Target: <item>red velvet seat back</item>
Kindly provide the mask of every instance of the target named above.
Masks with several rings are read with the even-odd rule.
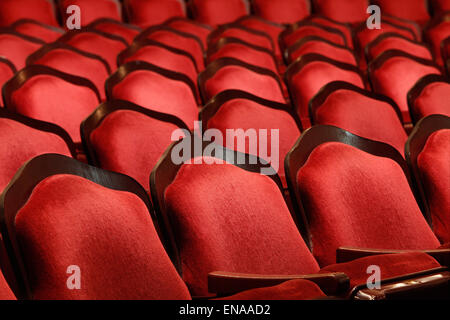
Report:
[[[366,12],[367,8],[369,5],[369,1],[365,0],[343,0],[339,1],[331,0],[313,0],[314,7],[316,12],[329,18],[339,22],[345,22],[353,24],[366,20],[368,16]]]
[[[422,44],[418,42],[412,41],[410,39],[399,36],[393,33],[387,34],[382,34],[367,46],[366,52],[371,60],[375,58],[384,52],[390,50],[394,49],[404,51],[410,54],[424,59],[433,60],[433,56],[428,48]]]
[[[0,168],[0,191],[1,193],[14,176],[18,169],[27,161],[38,155],[48,153],[56,153],[64,155],[71,156],[71,151],[63,138],[54,133],[41,130],[31,127],[23,123],[7,118],[0,117],[0,160],[2,164]]]
[[[311,23],[313,24],[303,25],[294,29],[290,32],[281,36],[280,36],[285,47],[286,48],[292,45],[297,41],[305,37],[310,36],[316,36],[321,37],[329,41],[343,46],[347,45],[345,36],[343,33],[336,29],[318,25],[319,24]]]
[[[303,241],[293,221],[279,188],[270,177],[255,173],[249,172],[230,164],[185,164],[179,170],[175,178],[165,191],[165,203],[178,246],[183,276],[193,295],[207,295],[207,273],[214,271],[223,271],[260,274],[301,274],[317,272],[318,266]]]
[[[420,86],[417,93],[412,101],[410,101],[409,105],[414,115],[416,121],[420,120],[420,119],[432,114],[442,114],[450,117],[450,83],[441,80],[425,82],[422,85],[420,82],[424,81],[425,77],[417,82],[415,87]],[[410,94],[413,90],[415,89],[411,89]]]
[[[16,72],[16,68],[7,60],[0,59],[0,87],[2,87],[4,83],[8,81],[14,74]]]
[[[188,33],[198,37],[202,42],[205,49],[207,46],[207,39],[212,29],[210,26],[200,24],[188,19],[180,18],[176,18],[169,20],[166,24],[173,29]]]
[[[420,78],[428,74],[440,74],[439,69],[431,64],[425,64],[418,60],[405,56],[394,54],[397,51],[387,51],[371,62],[370,69],[370,76],[373,88],[377,92],[387,96],[394,100],[399,107],[402,113],[404,122],[407,123],[411,122],[407,101],[407,96],[408,92]]]
[[[350,24],[346,23],[343,23],[335,21],[320,15],[313,15],[308,18],[308,20],[324,26],[336,29],[340,31],[344,34],[347,41],[347,46],[352,49],[354,45],[353,42],[352,29]]]
[[[429,136],[423,149],[417,157],[417,166],[420,172],[421,178],[431,215],[433,227],[435,233],[442,243],[446,243],[450,242],[450,213],[448,209],[450,208],[450,195],[448,191],[450,190],[450,169],[449,165],[450,153],[450,129],[441,129],[433,133]]]
[[[180,0],[124,0],[124,7],[127,13],[128,19],[130,23],[142,27],[147,27],[160,24],[173,17],[186,17],[186,10],[184,1]]]
[[[425,31],[425,36],[427,40],[431,45],[435,59],[436,63],[441,66],[445,65],[441,54],[441,44],[444,39],[450,36],[450,21],[444,19],[443,21],[433,26]],[[450,13],[448,13],[446,17],[450,17]]]
[[[170,261],[160,241],[152,222],[148,209],[142,200],[134,193],[110,189],[81,177],[69,174],[56,174],[48,177],[36,185],[29,199],[17,213],[15,220],[15,231],[22,250],[31,292],[34,299],[189,299],[190,295]],[[67,290],[68,267],[74,265],[80,267],[81,290]]]
[[[234,27],[233,25],[229,25],[217,30],[210,34],[209,39],[209,45],[213,45],[222,38],[228,38],[226,37],[236,38],[249,43],[253,45],[265,48],[272,51],[274,50],[274,44],[271,39],[269,35],[260,31],[245,28],[240,26]]]
[[[314,120],[314,124],[332,125],[351,132],[357,135],[368,139],[380,141],[389,144],[394,147],[403,155],[407,136],[398,114],[392,105],[385,101],[371,97],[369,92],[363,91],[359,91],[358,88],[349,88],[341,87],[333,88],[337,83],[331,83],[322,90],[328,92],[320,98],[325,100],[315,109]]]
[[[309,230],[311,234],[313,253],[321,266],[336,263],[336,249],[342,246],[377,249],[417,250],[438,248],[439,243],[428,225],[417,204],[404,172],[397,162],[389,158],[376,156],[340,142],[327,142],[320,145],[313,150],[304,166],[298,171],[297,180],[301,199],[309,221]]]
[[[193,17],[198,22],[214,26],[220,25],[232,22],[237,19],[249,13],[248,4],[245,0],[229,0],[225,1],[219,0],[190,0],[190,4]]]
[[[138,27],[117,22],[113,20],[107,19],[102,19],[94,21],[91,25],[94,29],[110,34],[118,36],[126,40],[130,45],[134,39],[141,31]]]
[[[56,26],[58,25],[55,14],[56,12],[53,3],[47,0],[2,0],[0,3],[0,27],[9,26],[18,20],[26,18],[35,20],[49,25]]]
[[[157,162],[166,149],[171,143],[171,133],[179,127],[174,124],[156,119],[132,110],[117,110],[106,117],[97,128],[90,133],[90,142],[95,150],[100,166],[104,169],[114,171],[128,175],[135,179],[149,191],[149,179],[150,173]]]
[[[32,53],[40,48],[44,43],[44,42],[38,39],[25,36],[21,36],[18,34],[7,32],[3,33],[0,33],[0,55],[7,59],[11,61],[18,70],[23,68],[25,65],[26,58]]]
[[[39,39],[47,43],[55,41],[64,33],[64,30],[56,27],[42,24],[33,20],[19,20],[11,27],[16,31],[22,34],[28,35],[28,36]]]
[[[143,69],[144,70],[137,69],[127,75],[111,88],[109,99],[117,99],[129,101],[146,108],[160,112],[171,114],[181,119],[191,128],[198,117],[198,109],[195,94],[186,82],[179,80],[169,78],[160,73]]]
[[[296,22],[302,20],[310,14],[311,9],[309,0],[280,0],[276,1],[266,0],[256,0],[252,2],[254,13],[260,17],[267,20],[282,24],[291,24]]]
[[[10,288],[8,284],[4,278],[3,274],[0,269],[0,300],[16,300],[16,298],[14,294]]]
[[[411,20],[423,25],[428,21],[430,17],[428,11],[428,2],[423,0],[398,0],[394,1],[386,0],[377,0],[373,2],[380,6],[381,12],[394,16],[405,19]]]
[[[97,19],[102,18],[109,18],[114,19],[120,21],[122,16],[121,9],[121,5],[119,1],[115,0],[94,0],[96,1],[88,0],[60,0],[59,4],[63,19],[64,22],[70,17],[72,13],[67,14],[67,8],[72,5],[75,5],[79,7],[81,12],[81,25],[85,26]]]

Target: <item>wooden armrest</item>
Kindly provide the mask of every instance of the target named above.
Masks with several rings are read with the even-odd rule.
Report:
[[[372,249],[367,249],[347,247],[341,247],[337,249],[336,256],[336,263],[343,263],[351,261],[357,259],[369,256],[384,254],[406,253],[407,252],[420,251],[428,254],[434,258],[443,266],[450,267],[450,249],[421,250],[394,250]]]
[[[267,275],[245,274],[225,272],[216,272],[208,273],[208,291],[221,296],[234,294],[243,291],[258,288],[274,286],[286,281],[299,279],[312,281],[318,285],[326,295],[337,295],[348,291],[349,287],[349,278],[343,273],[329,273],[306,275]]]

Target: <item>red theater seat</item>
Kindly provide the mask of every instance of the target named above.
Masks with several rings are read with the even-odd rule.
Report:
[[[411,30],[415,35],[417,41],[421,42],[422,40],[422,27],[418,24],[415,22],[411,20],[404,19],[386,14],[382,14],[382,18],[385,22],[389,22],[395,25],[401,26]]]
[[[419,79],[416,83],[410,90],[408,93],[408,104],[413,122],[414,123],[418,122],[422,118],[432,114],[442,114],[450,117],[450,82],[443,76],[432,74]]]
[[[228,90],[222,92],[217,95],[201,110],[199,118],[202,122],[204,130],[211,129],[218,129],[226,138],[226,129],[232,129],[237,130],[242,128],[245,132],[256,130],[254,134],[258,135],[261,130],[267,130],[267,144],[264,144],[266,150],[262,151],[260,144],[263,138],[258,137],[257,140],[258,145],[252,145],[246,140],[244,144],[236,143],[232,140],[233,146],[225,145],[231,141],[222,141],[224,146],[240,152],[252,154],[260,157],[270,163],[280,177],[284,188],[286,188],[286,181],[284,175],[284,160],[285,156],[300,135],[301,125],[297,116],[292,110],[290,106],[267,100],[258,97],[240,90]],[[278,137],[276,145],[272,145],[271,130],[278,130]],[[271,154],[273,148],[278,148],[275,154]]]
[[[328,58],[319,54],[311,53],[303,56],[290,65],[286,71],[285,76],[285,81],[290,93],[292,103],[301,120],[303,129],[310,128],[310,122],[308,108],[309,101],[316,95],[323,86],[330,82],[339,80],[348,82],[362,88],[365,88],[365,82],[361,73],[357,67]]]
[[[334,20],[340,22],[355,24],[366,20],[369,15],[366,12],[369,5],[369,0],[342,0],[338,1],[332,0],[313,0],[313,5],[316,13],[317,13]]]
[[[186,75],[165,69],[159,67],[142,61],[131,61],[119,67],[115,73],[105,83],[108,100],[126,100],[151,110],[163,113],[170,114],[179,118],[191,128],[193,128],[194,123],[198,118],[198,111],[196,90],[193,82]]]
[[[86,26],[92,22],[100,18],[108,18],[120,21],[122,16],[121,7],[119,0],[94,0],[96,1],[88,0],[59,0],[59,7],[60,11],[63,21],[67,21],[67,20],[73,13],[67,13],[67,8],[70,6],[75,5],[80,8],[80,14],[81,26]]]
[[[311,4],[309,0],[279,0],[275,1],[269,0],[253,0],[252,5],[255,15],[272,22],[283,24],[291,24],[304,19],[310,14],[311,10]]]
[[[42,65],[31,65],[21,70],[9,81],[3,86],[3,97],[5,107],[11,110],[28,117],[57,124],[67,131],[75,143],[81,142],[79,130],[80,123],[95,109],[100,102],[100,96],[94,84],[87,79],[68,74]]]
[[[189,77],[195,85],[197,81],[198,69],[195,59],[186,51],[175,48],[149,39],[145,39],[143,40],[135,41],[125,50],[120,53],[118,57],[118,66],[130,61],[144,61],[172,71],[182,73]]]
[[[225,90],[234,89],[245,91],[265,99],[282,103],[286,103],[283,93],[281,82],[278,75],[270,70],[255,66],[233,58],[221,58],[210,63],[204,71],[200,74],[198,79],[199,89],[204,103],[206,103],[217,94]]]
[[[106,18],[102,18],[94,21],[88,26],[93,29],[101,31],[105,33],[115,35],[121,37],[126,40],[129,44],[133,42],[134,38],[141,32],[140,28],[134,25],[126,24],[112,19]]]
[[[16,72],[16,68],[12,63],[12,62],[4,58],[0,57],[0,87],[2,87],[4,83],[8,81]]]
[[[426,44],[414,41],[409,38],[403,36],[399,34],[390,32],[388,33],[383,33],[366,45],[365,50],[366,60],[369,62],[384,52],[393,49],[400,50],[415,56],[421,58],[429,60],[434,60],[430,50]]]
[[[58,24],[55,15],[56,11],[54,7],[53,1],[43,0],[2,0],[0,3],[0,27],[10,26],[15,22],[21,19],[32,19],[48,25],[57,26]]]
[[[135,41],[139,41],[145,39],[150,39],[175,48],[189,52],[195,60],[199,70],[204,70],[204,48],[202,42],[198,37],[188,33],[180,31],[164,25],[158,26],[149,28],[143,31],[140,35],[136,37]]]
[[[229,57],[242,60],[247,63],[271,70],[275,73],[278,73],[278,64],[272,51],[262,47],[256,46],[236,38],[222,38],[210,46],[207,53],[207,64],[208,64],[217,59],[225,57]]]
[[[64,30],[60,28],[40,23],[40,22],[30,19],[20,19],[10,26],[13,29],[19,33],[35,38],[39,39],[47,43],[55,41],[60,37],[61,37],[64,32]]]
[[[74,47],[80,50],[100,56],[105,60],[106,60],[111,70],[115,70],[116,68],[117,55],[129,45],[126,40],[121,37],[102,32],[91,28],[86,28],[79,31],[69,32],[58,40]]]
[[[438,67],[429,60],[421,59],[399,50],[388,50],[381,54],[369,64],[369,75],[373,89],[376,92],[387,96],[394,100],[399,107],[402,113],[403,122],[406,124],[411,123],[411,119],[407,101],[407,96],[408,92],[420,78],[428,74],[440,74]]]
[[[308,20],[322,25],[327,27],[331,27],[332,28],[337,29],[342,32],[345,36],[347,43],[348,48],[353,48],[353,44],[352,29],[351,25],[347,23],[338,22],[336,21],[320,15],[312,15],[308,17]]]
[[[427,42],[431,45],[435,59],[436,63],[443,67],[444,63],[441,53],[441,44],[444,39],[450,36],[450,11],[448,11],[439,16],[436,16],[424,30],[424,37]]]
[[[190,0],[189,3],[190,10],[194,19],[199,22],[209,25],[214,26],[230,23],[243,16],[249,14],[249,3],[245,0],[229,0],[225,1],[221,0]]]
[[[450,169],[449,165],[450,153],[450,118],[442,115],[431,115],[419,121],[407,142],[406,151],[406,158],[411,169],[425,206],[425,211],[436,235],[442,243],[446,243],[450,242],[450,213],[448,209],[450,206]]]
[[[263,47],[269,50],[274,51],[274,44],[270,36],[264,32],[256,30],[250,29],[239,24],[233,23],[234,24],[229,24],[219,27],[215,30],[209,35],[208,40],[209,45],[213,45],[222,38],[230,37],[239,39],[243,41],[247,42],[256,46]]]
[[[124,9],[128,18],[128,21],[132,24],[137,25],[143,28],[164,23],[167,20],[174,17],[186,17],[186,6],[183,0],[124,0]]]
[[[446,11],[450,11],[450,1],[448,0],[430,0],[434,14],[438,14],[443,12]]]
[[[396,149],[384,143],[365,139],[333,126],[315,126],[304,133],[286,159],[287,176],[291,184],[291,196],[303,210],[302,218],[306,224],[303,228],[307,237],[310,241],[312,252],[321,266],[326,266],[345,259],[345,250],[340,248],[346,247],[349,254],[354,251],[354,256],[360,252],[384,253],[413,250],[420,251],[437,249],[440,245],[420,210],[411,186],[406,162]],[[442,249],[446,257],[450,254],[450,250]],[[414,262],[410,261],[412,267]]]
[[[207,46],[207,39],[209,35],[212,30],[212,27],[207,25],[201,24],[195,21],[185,18],[175,17],[165,22],[165,25],[169,26],[170,28],[190,34],[191,34],[199,38],[202,42],[204,48],[208,47]]]
[[[16,300],[16,298],[14,294],[6,281],[0,269],[0,300]]]
[[[450,76],[450,36],[448,37],[442,41],[441,46],[441,53],[444,65],[445,70],[446,68],[447,76]]]
[[[39,39],[24,35],[10,29],[0,29],[0,56],[5,58],[9,60],[14,65],[17,70],[22,69],[25,65],[26,58],[32,53],[40,48],[45,43]]]
[[[428,12],[428,1],[420,0],[397,0],[393,1],[389,0],[376,0],[372,2],[380,7],[381,12],[384,13],[401,18],[411,20],[423,25],[431,18]]]
[[[180,128],[188,130],[187,125],[174,116],[140,107],[127,101],[113,100],[100,105],[83,123],[81,127],[83,142],[87,151],[90,163],[101,168],[125,174],[134,178],[149,191],[149,177],[150,173],[163,153],[172,142],[171,138],[174,131]]]
[[[407,136],[402,124],[400,111],[395,103],[391,99],[360,88],[349,83],[341,81],[336,81],[325,85],[315,97],[309,103],[310,115],[312,124],[332,125],[343,129],[368,139],[380,141],[389,144],[397,149],[401,155],[403,153]]]
[[[93,82],[100,94],[102,100],[105,100],[105,95],[104,84],[110,73],[110,69],[108,64],[102,57],[80,50],[61,42],[57,42],[45,45],[31,55],[27,59],[27,65],[31,65],[35,64],[47,66],[63,72],[86,78]]]
[[[306,54],[311,53],[317,53],[341,62],[358,66],[358,61],[354,51],[345,46],[339,45],[320,37],[316,36],[308,36],[299,40],[293,44],[285,50],[285,55],[286,61],[288,65],[298,58]]]

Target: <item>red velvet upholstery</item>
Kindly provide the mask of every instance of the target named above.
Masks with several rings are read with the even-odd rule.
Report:
[[[450,11],[450,1],[448,0],[432,0],[430,1],[434,12],[437,13],[445,12],[446,11]]]
[[[3,274],[0,269],[0,300],[16,300],[16,298],[14,294],[11,290],[9,286],[4,278]]]
[[[96,86],[101,96],[102,100],[106,98],[105,95],[104,84],[109,75],[109,71],[101,60],[96,59],[86,56],[74,51],[68,50],[64,48],[57,48],[48,52],[40,58],[34,61],[33,64],[44,65],[67,73],[86,78],[93,82]]]
[[[121,21],[121,6],[119,1],[115,0],[94,0],[96,1],[88,0],[60,0],[59,3],[63,17],[63,21],[65,21],[70,17],[72,13],[67,14],[67,8],[72,5],[80,6],[81,16],[81,25],[85,26],[97,19],[102,18],[109,18]]]
[[[350,25],[334,21],[319,15],[316,15],[309,17],[308,20],[319,24],[328,27],[336,29],[340,31],[344,34],[347,41],[347,45],[349,48],[353,48],[353,43],[352,30],[350,26]]]
[[[330,82],[339,80],[349,82],[361,88],[364,88],[364,84],[360,75],[354,71],[343,69],[324,61],[312,61],[306,65],[290,79],[288,85],[295,108],[302,122],[303,129],[310,127],[308,104],[311,98],[313,98],[323,86]]]
[[[326,296],[319,287],[313,282],[305,280],[290,280],[292,281],[287,281],[277,286],[253,289],[241,292],[232,296],[227,297],[217,300],[309,300],[327,297]]]
[[[207,46],[207,39],[211,31],[211,29],[206,26],[201,25],[194,22],[188,19],[181,19],[177,18],[179,19],[173,19],[167,23],[168,26],[176,30],[191,34],[198,37],[202,42],[205,49]]]
[[[38,23],[34,23],[33,21],[29,20],[22,20],[22,22],[14,25],[14,29],[18,32],[41,40],[48,43],[55,41],[63,34],[64,30],[59,28],[51,27],[47,27]]]
[[[5,63],[6,62],[0,60],[0,87],[2,87],[4,83],[10,79],[14,74],[14,72],[9,65]]]
[[[445,82],[434,82],[427,85],[422,91],[420,95],[416,98],[412,107],[414,109],[414,113],[418,116],[418,120],[429,115],[434,114],[442,114],[450,117],[450,84]]]
[[[262,98],[282,103],[286,102],[281,88],[276,79],[268,75],[260,74],[241,66],[233,65],[226,65],[219,69],[211,78],[207,80],[205,85],[206,99],[209,100],[217,94],[223,91],[231,89],[236,89],[246,91]]]
[[[343,272],[350,277],[350,288],[354,287],[358,285],[365,285],[368,279],[369,275],[364,272],[370,265],[376,265],[380,267],[380,271],[381,280],[383,280],[409,274],[441,267],[441,265],[432,257],[422,252],[407,252],[409,253],[377,255],[361,258],[347,263],[343,263],[326,266],[320,270],[321,273],[336,272]]]
[[[433,60],[432,55],[428,48],[424,46],[417,42],[413,42],[406,39],[394,36],[381,39],[377,44],[370,47],[370,57],[375,58],[384,52],[388,50],[395,49],[403,51],[423,59]]]
[[[278,73],[278,69],[276,61],[271,53],[266,51],[260,50],[251,47],[241,43],[228,43],[220,48],[219,50],[209,55],[207,59],[207,63],[209,63],[220,58],[227,57],[235,58],[254,65],[271,70],[275,73]]]
[[[39,74],[30,78],[17,90],[12,93],[11,100],[15,110],[19,113],[29,117],[57,124],[66,130],[75,142],[80,142],[79,124],[96,108],[99,103],[96,93],[88,87],[80,86],[67,82],[61,78],[46,74]]]
[[[190,87],[185,82],[174,80],[167,78],[160,74],[146,70],[137,70],[127,75],[121,82],[114,86],[111,99],[127,100],[146,108],[157,111],[174,115],[181,119],[191,128],[198,117],[198,109],[195,96]]]
[[[62,174],[46,178],[37,185],[26,204],[18,211],[15,221],[16,232],[23,254],[32,294],[35,299],[190,299],[189,291],[181,280],[163,248],[155,229],[146,206],[135,194],[109,189],[77,176]],[[68,290],[66,284],[68,276],[66,269],[73,264],[79,266],[81,273],[81,290]]]
[[[27,39],[10,33],[0,33],[0,55],[6,58],[11,61],[18,70],[23,68],[25,65],[26,58],[32,53],[40,48],[42,45],[41,40],[35,39],[37,41],[31,41],[31,39]]]
[[[199,22],[210,25],[215,26],[232,22],[237,19],[243,16],[248,14],[247,3],[243,0],[229,0],[225,1],[221,0],[192,0],[190,1],[193,18]]]
[[[186,17],[185,3],[181,0],[124,0],[124,6],[130,23],[142,27],[147,27],[160,24],[173,17]]]
[[[336,263],[336,249],[343,246],[377,249],[402,250],[411,250],[434,249],[439,246],[439,242],[428,225],[419,208],[401,167],[391,159],[375,156],[345,144],[336,142],[329,142],[320,145],[313,150],[304,166],[298,171],[297,180],[300,194],[309,222],[309,230],[311,234],[313,253],[320,265],[324,266]]]
[[[132,177],[149,191],[149,179],[150,173],[162,154],[171,143],[171,133],[179,127],[171,123],[161,121],[131,110],[117,110],[107,116],[97,128],[91,133],[90,140],[102,168],[122,173]]]
[[[315,11],[319,14],[339,22],[347,22],[353,24],[366,20],[368,16],[366,12],[369,2],[368,0],[342,0],[338,1],[332,0],[314,0],[314,5]]]
[[[405,19],[411,20],[423,25],[428,21],[430,17],[428,11],[427,5],[427,1],[423,0],[397,0],[393,1],[389,0],[375,0],[374,3],[380,6],[381,12],[394,16]]]
[[[404,123],[410,123],[411,119],[407,102],[407,93],[419,79],[428,74],[440,74],[440,72],[437,68],[419,63],[406,57],[398,56],[393,56],[386,60],[379,68],[372,70],[370,75],[374,91],[385,95],[394,100],[399,107],[402,113]]]
[[[279,0],[275,1],[269,0],[254,0],[252,3],[255,14],[267,20],[282,24],[291,24],[301,20],[308,16],[311,10],[309,0]]]
[[[441,44],[444,39],[450,36],[450,21],[444,21],[439,24],[431,28],[426,31],[426,37],[429,43],[431,44],[436,63],[441,66],[445,65],[444,64],[441,53]]]
[[[137,51],[132,54],[127,56],[123,61],[123,63],[140,60],[141,61],[145,61],[161,67],[167,69],[184,74],[190,78],[195,85],[197,82],[197,77],[198,73],[195,61],[189,53],[185,51],[181,54],[160,46],[149,44],[140,47]]]
[[[116,58],[119,53],[127,47],[126,42],[125,43],[119,40],[119,38],[109,38],[102,35],[98,33],[92,32],[80,32],[64,42],[70,45],[84,51],[98,55],[105,59],[108,63],[112,71],[116,69]]]
[[[415,36],[417,41],[421,42],[422,40],[422,29],[420,25],[413,21],[404,19],[389,15],[385,14],[382,15],[382,20],[395,25],[407,28],[413,32]]]
[[[268,36],[267,34],[257,34],[250,32],[253,30],[247,30],[243,28],[238,28],[231,26],[226,28],[221,32],[217,34],[212,34],[209,38],[210,45],[216,43],[219,39],[229,37],[236,38],[257,46],[265,48],[272,51],[274,50],[274,44]]]
[[[165,200],[167,211],[170,216],[181,260],[183,277],[193,295],[204,295],[208,293],[206,280],[208,272],[217,271],[262,274],[302,274],[318,272],[319,267],[303,241],[293,221],[279,188],[268,176],[249,172],[230,164],[183,164],[176,177],[165,193]]]
[[[294,30],[288,34],[282,39],[284,43],[286,48],[292,45],[297,41],[305,37],[310,36],[318,36],[330,41],[339,45],[346,45],[345,40],[345,36],[337,31],[335,32],[322,28],[318,25],[319,26],[313,25],[304,25]]]
[[[64,140],[59,136],[53,133],[48,132],[35,129],[17,121],[5,118],[0,118],[0,160],[2,164],[0,167],[0,192],[2,192],[16,173],[19,168],[27,161],[38,155],[48,153],[56,153],[71,156],[69,148]]]
[[[258,130],[267,129],[267,148],[268,156],[271,156],[270,151],[272,150],[270,134],[272,128],[279,130],[279,142],[278,147],[279,151],[278,168],[272,162],[272,166],[277,172],[286,187],[284,164],[284,159],[286,155],[292,147],[300,135],[300,131],[295,121],[290,114],[285,111],[271,108],[261,105],[253,101],[244,99],[235,99],[227,102],[222,105],[217,113],[205,124],[207,128],[215,128],[220,130],[225,138],[227,129],[242,129],[245,131],[252,129]],[[239,146],[234,143],[235,150],[246,153],[250,153],[249,144],[247,140],[244,146]],[[258,156],[260,153],[258,147],[258,153],[254,155]]]
[[[47,0],[2,0],[0,3],[0,27],[9,26],[18,20],[25,18],[32,19],[50,25],[57,26],[58,24],[56,19],[55,14],[54,4]]]
[[[136,36],[138,35],[140,31],[125,24],[114,23],[114,22],[103,21],[103,22],[95,24],[94,29],[107,33],[121,37],[131,44]]]
[[[290,53],[289,60],[291,62],[295,60],[301,56],[310,53],[318,53],[330,58],[344,63],[351,64],[357,66],[356,56],[346,47],[341,46],[333,45],[333,43],[326,42],[319,39],[313,39],[305,42]]]
[[[429,136],[423,149],[420,153],[417,159],[417,166],[420,172],[422,184],[423,184],[432,219],[433,227],[435,233],[442,243],[450,242],[450,192],[450,169],[449,165],[450,153],[450,129],[443,129],[433,133]]]
[[[184,35],[173,32],[169,30],[156,30],[148,35],[146,38],[162,43],[175,48],[189,52],[193,57],[197,64],[197,66],[201,71],[204,67],[204,54],[203,49],[201,43],[194,38],[184,36]]]
[[[355,91],[340,89],[330,93],[322,105],[316,110],[315,123],[318,124],[333,125],[351,132],[359,136],[389,144],[396,148],[400,154],[404,155],[404,148],[407,137],[402,124],[396,112],[392,106],[386,102],[373,99]]]

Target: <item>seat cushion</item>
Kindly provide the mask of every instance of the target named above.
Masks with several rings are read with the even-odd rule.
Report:
[[[4,33],[0,33],[0,55],[9,60],[13,63],[17,70],[19,70],[25,67],[25,63],[28,56],[35,51],[39,49],[43,45],[39,41],[35,42],[12,34]]]
[[[63,35],[63,30],[58,28],[48,28],[37,23],[29,22],[24,22],[15,26],[14,29],[18,32],[41,40],[47,43],[53,42]]]
[[[418,117],[417,121],[418,120],[429,115],[434,114],[442,114],[450,117],[450,104],[448,103],[450,100],[450,84],[443,82],[434,82],[427,85],[422,91],[420,95],[416,98],[413,106],[415,113]]]

